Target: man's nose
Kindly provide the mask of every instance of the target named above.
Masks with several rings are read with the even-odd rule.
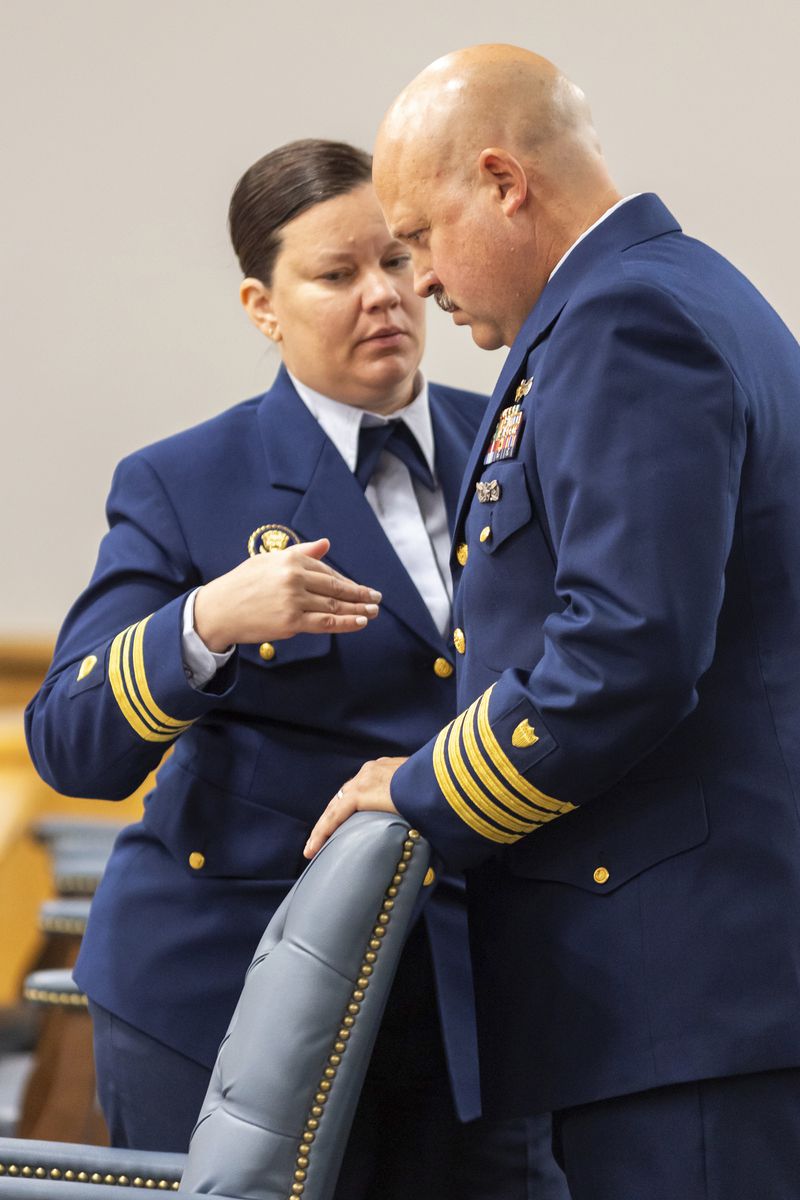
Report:
[[[437,287],[441,286],[438,278],[432,268],[428,267],[421,269],[415,268],[414,275],[414,289],[417,295],[421,297],[426,298],[432,295]]]

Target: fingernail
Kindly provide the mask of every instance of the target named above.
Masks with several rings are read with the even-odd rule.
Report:
[[[361,627],[366,626],[368,622],[368,618],[365,616],[356,616],[356,624]]]
[[[376,590],[370,589],[370,595],[372,600],[379,604],[382,599],[382,593]]]
[[[365,606],[369,615],[374,616],[378,614],[379,608],[377,604],[369,604]]]

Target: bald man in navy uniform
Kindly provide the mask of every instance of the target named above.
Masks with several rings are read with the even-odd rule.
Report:
[[[484,45],[437,60],[400,95],[383,123],[375,154],[376,187],[391,231],[412,248],[418,291],[432,295],[483,348],[511,347],[465,473],[457,515],[453,563],[459,577],[454,613],[459,716],[410,759],[367,763],[332,802],[311,837],[307,854],[353,809],[395,807],[428,837],[447,865],[466,869],[478,1000],[484,1098],[489,1111],[518,1114],[555,1110],[556,1142],[574,1200],[789,1200],[800,1181],[800,826],[796,796],[800,779],[800,348],[780,319],[746,279],[712,249],[688,237],[656,195],[621,196],[604,162],[584,96],[551,63],[514,47]]]

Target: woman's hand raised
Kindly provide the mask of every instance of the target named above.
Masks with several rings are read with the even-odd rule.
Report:
[[[232,644],[282,640],[299,633],[350,633],[363,628],[379,614],[380,593],[368,587],[354,583],[321,561],[330,548],[330,542],[325,538],[312,542],[298,544],[283,550],[249,558],[230,571],[200,588],[195,601],[195,630],[209,650],[220,653]]]

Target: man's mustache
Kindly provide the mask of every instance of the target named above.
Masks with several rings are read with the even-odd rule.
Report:
[[[437,305],[446,313],[453,313],[458,307],[441,286],[438,286],[433,289],[432,294]]]

